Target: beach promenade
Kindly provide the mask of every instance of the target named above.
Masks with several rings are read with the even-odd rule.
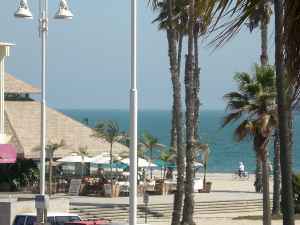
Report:
[[[253,187],[254,175],[250,176],[249,180],[233,179],[233,174],[208,174],[207,180],[212,182],[212,193],[195,193],[195,221],[197,224],[214,225],[254,225],[262,224],[261,220],[250,220],[240,219],[237,217],[254,216],[262,215],[262,194],[255,193]],[[125,221],[128,217],[128,197],[110,198],[83,196],[70,196],[70,203],[71,201],[70,211],[79,214],[84,218],[95,218],[99,217],[110,218],[116,221]],[[154,195],[150,197],[148,223],[155,225],[165,225],[170,224],[171,213],[172,211],[173,195],[162,196]],[[139,211],[138,215],[140,224],[144,222],[144,211],[143,197],[139,197]],[[30,194],[12,194],[12,196],[27,197],[34,196]],[[277,225],[283,223],[279,220],[274,220],[273,224]],[[52,197],[67,196],[59,194]],[[270,180],[270,187],[272,187],[272,177]],[[300,220],[295,223],[300,225]],[[5,197],[3,193],[0,197]]]

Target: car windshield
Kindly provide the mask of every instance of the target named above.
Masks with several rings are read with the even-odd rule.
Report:
[[[24,224],[26,217],[24,216],[18,216],[15,218],[14,225],[24,225]]]
[[[34,216],[28,216],[26,221],[26,225],[34,225],[36,221],[36,217]]]
[[[80,221],[80,218],[77,216],[56,216],[55,218],[56,222],[55,225],[64,225],[65,222]]]

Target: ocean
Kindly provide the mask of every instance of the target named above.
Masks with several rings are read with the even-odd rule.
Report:
[[[208,143],[210,147],[211,153],[209,158],[208,167],[208,172],[232,172],[237,170],[240,161],[244,162],[247,171],[254,172],[255,168],[255,156],[251,141],[252,140],[245,140],[239,143],[236,143],[233,138],[233,132],[236,126],[232,125],[221,129],[221,121],[226,112],[222,111],[208,110],[200,112],[200,117],[199,121],[200,129],[200,135],[203,143]],[[170,145],[170,127],[171,115],[170,111],[149,110],[139,111],[139,135],[146,131],[158,138],[160,143],[167,145]],[[129,112],[124,110],[99,110],[63,109],[62,112],[78,121],[82,121],[87,117],[90,127],[94,126],[97,121],[115,120],[118,123],[122,131],[128,131],[129,125]],[[300,172],[300,153],[299,149],[300,143],[300,115],[295,113],[294,122],[294,133],[293,146],[294,162],[293,167],[295,172]],[[269,156],[271,164],[273,161],[273,144],[270,142],[269,149],[270,154]]]

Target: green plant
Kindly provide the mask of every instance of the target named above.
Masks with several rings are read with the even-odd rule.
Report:
[[[0,166],[1,175],[0,178],[0,185],[4,183],[8,183],[10,185],[10,189],[13,190],[18,190],[21,188],[28,186],[32,186],[38,182],[39,178],[39,171],[35,163],[31,160],[26,159],[22,159],[22,160],[18,159],[15,164],[11,164],[9,165],[5,164]]]

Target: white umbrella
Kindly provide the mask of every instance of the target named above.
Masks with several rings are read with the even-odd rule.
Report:
[[[84,156],[82,159],[82,156],[75,154],[73,154],[69,156],[66,156],[56,161],[58,162],[73,163],[88,163],[92,162],[92,158],[87,156]]]
[[[102,155],[98,155],[98,156],[93,157],[91,162],[95,164],[109,164],[110,162],[110,157],[105,157],[107,156],[103,157]]]
[[[203,167],[203,164],[199,162],[194,162],[193,165],[195,167]]]
[[[149,167],[159,167],[155,164],[151,163],[148,161],[142,158],[138,157],[138,167],[144,168]],[[130,165],[130,161],[129,158],[124,158],[126,159],[122,159],[121,162],[125,164]]]
[[[110,154],[108,153],[103,153],[94,157],[93,156],[91,162],[97,164],[110,164]],[[114,161],[117,160],[117,161],[122,160],[120,159],[122,158],[117,155],[113,155],[113,159]]]

